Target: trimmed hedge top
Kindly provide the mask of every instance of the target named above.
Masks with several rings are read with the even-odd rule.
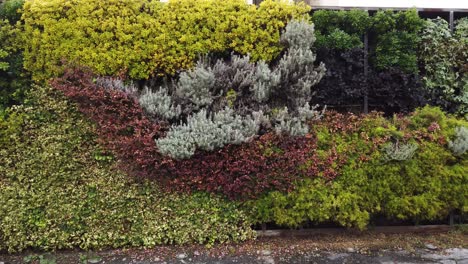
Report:
[[[282,49],[278,43],[281,30],[290,19],[299,18],[307,13],[310,8],[303,4],[293,5],[283,1],[267,0],[258,7],[246,4],[244,0],[173,0],[166,4],[156,1],[136,0],[132,1],[112,0],[107,1],[91,0],[59,0],[45,1],[33,0],[25,3],[23,14],[25,37],[25,68],[34,73],[34,78],[40,80],[61,74],[63,62],[76,63],[90,67],[98,74],[115,75],[124,70],[132,79],[145,79],[154,74],[174,74],[177,70],[191,68],[197,56],[205,53],[233,51],[243,54],[249,53],[253,60],[263,59],[268,61],[276,57]]]

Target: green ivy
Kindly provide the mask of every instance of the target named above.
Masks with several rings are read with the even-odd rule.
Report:
[[[424,87],[438,99],[446,104],[445,108],[463,115],[468,114],[468,69],[467,65],[468,55],[468,19],[461,19],[456,22],[457,26],[454,34],[450,33],[448,22],[440,18],[426,21],[422,34],[422,41],[420,45],[420,52],[419,57],[424,69],[423,74]]]

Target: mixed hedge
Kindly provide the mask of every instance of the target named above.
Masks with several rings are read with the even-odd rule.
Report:
[[[195,187],[199,190],[219,192],[233,198],[245,199],[272,189],[289,189],[308,154],[303,141],[293,138],[306,135],[309,129],[307,123],[320,115],[308,102],[311,96],[311,87],[320,80],[324,70],[323,65],[312,67],[315,57],[311,50],[313,39],[313,26],[303,21],[293,21],[285,28],[283,40],[289,47],[274,69],[269,69],[265,62],[250,63],[248,57],[241,58],[234,55],[228,63],[218,59],[214,66],[199,64],[195,69],[182,73],[179,79],[155,92],[148,87],[139,95],[134,87],[126,86],[114,80],[100,80],[79,72],[72,72],[52,82],[52,86],[60,90],[79,104],[80,109],[99,124],[106,141],[124,163],[129,165],[128,171],[139,171],[141,176],[159,179],[172,178],[170,186]],[[143,113],[140,103],[144,105],[147,113],[155,116],[151,122]],[[168,131],[159,124],[172,124]],[[271,154],[263,155],[273,149]],[[293,136],[288,140],[287,135]]]
[[[313,178],[301,181],[293,191],[288,193],[272,192],[257,200],[248,202],[253,216],[257,223],[273,222],[278,225],[291,227],[308,226],[320,223],[334,222],[344,226],[363,228],[380,216],[396,220],[410,220],[417,224],[428,220],[443,219],[453,210],[467,211],[468,192],[466,188],[468,181],[468,169],[466,143],[461,143],[462,138],[466,138],[468,134],[459,130],[468,125],[466,121],[447,116],[438,108],[425,107],[408,116],[386,119],[375,113],[364,116],[346,115],[329,112],[323,120],[312,126],[317,143],[315,150],[324,159],[335,159],[331,166],[335,171],[336,179],[330,182],[320,174]],[[454,149],[448,142],[455,140],[465,146],[464,155]]]
[[[196,243],[211,244],[216,242],[241,241],[254,237],[245,213],[239,208],[239,204],[205,193],[181,194],[171,194],[164,192],[153,182],[134,182],[116,169],[114,157],[96,143],[94,135],[96,128],[76,111],[76,106],[64,99],[62,95],[49,88],[33,87],[27,97],[27,103],[9,110],[6,118],[0,118],[0,228],[0,250],[18,251],[28,248],[36,248],[46,250],[80,247],[84,249],[114,247],[142,246],[149,247],[160,244],[177,244]]]
[[[450,32],[445,20],[422,20],[414,9],[402,12],[378,11],[373,17],[364,11],[315,11],[308,17],[309,7],[273,0],[264,1],[259,7],[248,5],[242,0],[173,0],[168,3],[142,0],[132,1],[7,0],[0,9],[0,250],[19,251],[30,248],[49,250],[68,248],[149,247],[160,244],[212,243],[247,240],[254,237],[253,226],[263,224],[294,228],[326,223],[362,229],[380,218],[418,223],[443,219],[453,212],[462,214],[468,212],[468,142],[466,57],[468,19],[457,20],[455,32]],[[352,114],[346,111],[361,104],[365,96],[374,112],[367,114]],[[366,40],[370,47],[366,58]],[[330,104],[335,110],[325,109]]]

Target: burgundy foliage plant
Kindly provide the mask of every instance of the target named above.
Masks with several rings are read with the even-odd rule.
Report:
[[[95,77],[86,70],[69,70],[60,78],[51,81],[52,86],[61,91],[69,98],[78,104],[79,110],[96,123],[101,144],[115,155],[121,166],[128,174],[138,178],[152,178],[158,180],[162,186],[172,190],[184,191],[199,190],[223,194],[232,199],[245,199],[254,197],[268,190],[289,190],[300,175],[309,174],[314,172],[310,169],[318,166],[310,163],[315,145],[315,140],[311,137],[285,137],[270,133],[259,136],[248,143],[237,145],[229,145],[221,149],[211,152],[199,151],[190,159],[178,160],[163,156],[158,152],[155,140],[163,136],[167,129],[166,125],[153,122],[145,114],[137,101],[131,94],[119,89],[111,89],[100,86],[93,81]]]

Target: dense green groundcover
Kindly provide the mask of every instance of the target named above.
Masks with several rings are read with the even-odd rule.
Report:
[[[162,191],[153,183],[133,183],[114,167],[112,158],[108,156],[95,144],[92,126],[77,113],[74,106],[49,89],[34,87],[28,98],[28,103],[10,110],[6,119],[0,119],[0,248],[15,251],[27,248],[54,249],[79,247],[85,249],[92,248],[138,246],[151,246],[162,244],[208,243],[231,241],[241,241],[254,237],[245,213],[236,204],[212,195],[200,193],[190,194],[169,194]]]

